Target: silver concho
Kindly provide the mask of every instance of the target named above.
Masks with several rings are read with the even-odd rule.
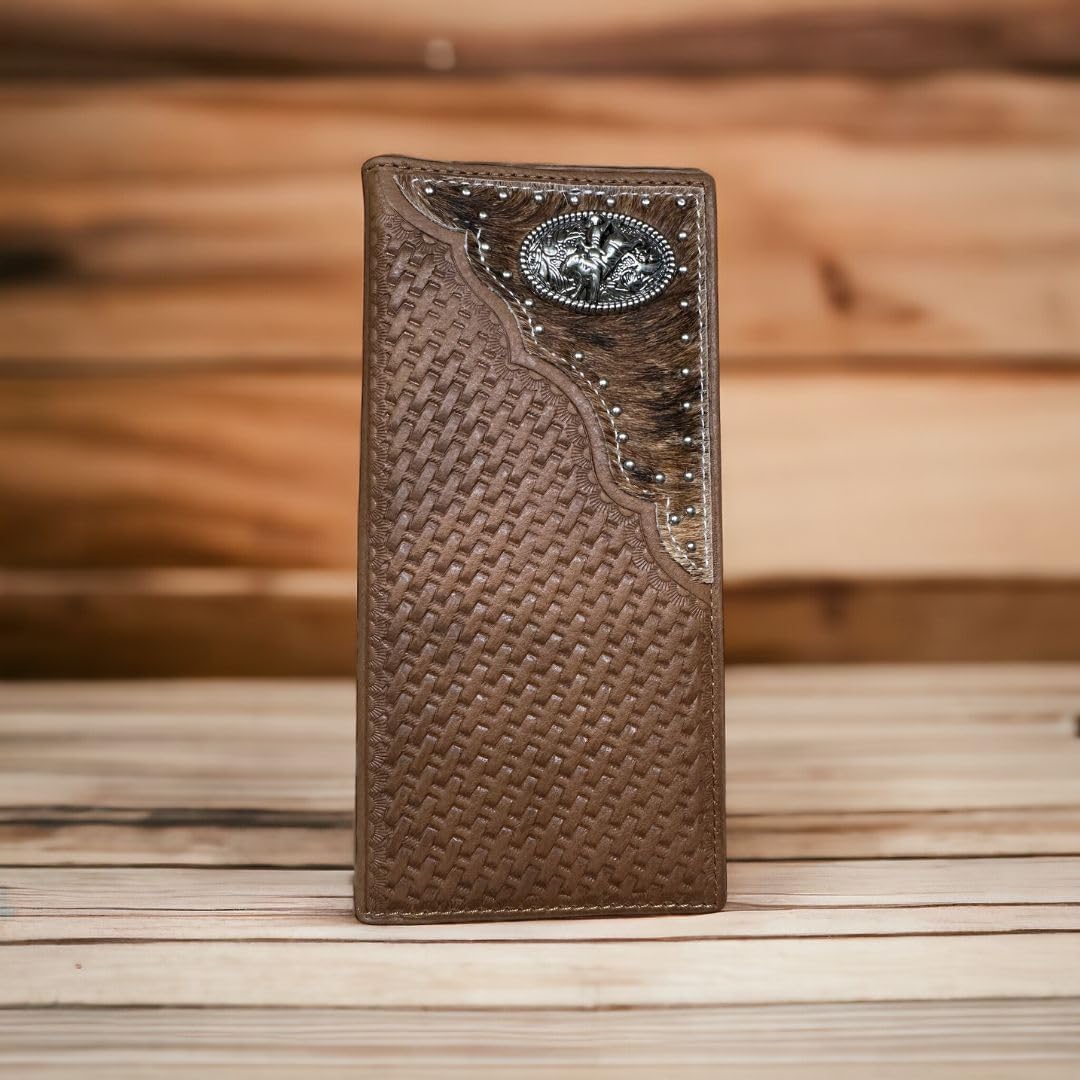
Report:
[[[554,217],[533,228],[523,239],[518,260],[525,277],[536,294],[581,312],[616,312],[636,307],[658,296],[670,284],[676,269],[673,250],[664,236],[649,224],[624,214],[594,211],[576,211]]]

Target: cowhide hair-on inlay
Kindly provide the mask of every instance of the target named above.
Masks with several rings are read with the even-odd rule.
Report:
[[[418,174],[398,181],[412,204],[439,224],[464,234],[467,257],[478,277],[510,306],[528,352],[567,371],[584,391],[603,435],[610,478],[623,492],[654,504],[657,533],[668,555],[695,580],[713,582],[715,554],[710,543],[711,448],[709,442],[709,333],[703,247],[707,243],[704,190],[689,182],[669,186],[612,184],[599,188],[571,183]],[[664,237],[675,255],[676,273],[658,296],[629,311],[578,311],[539,294],[526,278],[518,261],[522,242],[533,228],[557,216],[578,211],[626,215],[652,227]]]

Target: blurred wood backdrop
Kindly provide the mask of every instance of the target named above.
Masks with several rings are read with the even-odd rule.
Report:
[[[1065,0],[602,0],[527,5],[405,0],[389,5],[349,0],[4,0],[0,19],[0,672],[15,675],[198,674],[336,674],[351,671],[361,318],[362,160],[385,151],[454,158],[700,166],[714,173],[719,193],[728,648],[733,660],[1080,658],[1080,7]]]

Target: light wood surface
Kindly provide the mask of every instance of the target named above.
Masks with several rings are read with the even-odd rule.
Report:
[[[363,926],[350,910],[351,688],[336,682],[171,682],[6,684],[0,697],[0,1075],[108,1076],[333,1074],[346,1068],[390,1076],[713,1077],[721,1067],[747,1076],[874,1077],[1067,1077],[1080,1063],[1080,666],[736,668],[729,680],[730,904],[709,916],[398,927]]]
[[[626,1062],[614,1069],[610,1066],[552,1066],[498,1067],[495,1075],[513,1077],[517,1080],[550,1080],[553,1075],[570,1080],[594,1080],[598,1077],[629,1077],[635,1080],[652,1080],[656,1075],[655,1066],[641,1067]],[[331,1066],[305,1063],[304,1074],[336,1079],[357,1076],[388,1076],[398,1080],[432,1080],[431,1065],[398,1067],[381,1064],[374,1066]],[[81,1068],[78,1075],[95,1080],[153,1080],[157,1078],[190,1075],[190,1066],[165,1064],[149,1069],[137,1066],[117,1066]],[[265,1065],[254,1068],[239,1066],[200,1066],[198,1076],[240,1078],[244,1080],[266,1077],[296,1076],[296,1066]],[[860,1080],[865,1076],[865,1065],[830,1065],[825,1067],[799,1066],[798,1073],[813,1080],[856,1077]],[[1072,1063],[1024,1062],[1028,1069],[1023,1075],[1038,1080],[1072,1080]],[[762,1066],[739,1063],[738,1075],[771,1080],[788,1080],[793,1065]],[[917,1076],[934,1079],[972,1076],[971,1066],[963,1064],[945,1064],[919,1068]],[[717,1076],[716,1066],[681,1066],[677,1074],[681,1080],[700,1080]],[[444,1066],[440,1063],[437,1076],[457,1080],[473,1080],[476,1066]],[[911,1065],[883,1066],[873,1074],[883,1080],[913,1076]],[[1015,1080],[1017,1072],[991,1064],[979,1075],[990,1080],[1006,1077]],[[50,1079],[71,1076],[62,1066],[34,1070],[33,1076]],[[21,1078],[26,1075],[18,1066],[10,1068],[0,1065],[0,1076]]]

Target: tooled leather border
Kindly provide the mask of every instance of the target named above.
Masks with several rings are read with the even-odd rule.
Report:
[[[604,483],[603,470],[593,469],[604,494],[622,509],[635,511],[642,520],[642,534],[650,550],[677,584],[707,603],[706,611],[713,658],[707,673],[712,715],[707,743],[710,754],[710,861],[712,868],[712,901],[683,903],[515,908],[441,909],[418,911],[377,911],[367,905],[365,861],[370,845],[357,815],[356,911],[371,921],[405,922],[411,919],[438,917],[453,919],[479,916],[522,915],[561,912],[572,915],[716,910],[724,901],[726,879],[723,774],[723,716],[724,706],[722,634],[721,543],[718,461],[711,452],[705,496],[709,501],[710,544],[716,563],[712,582],[694,580],[659,547],[659,539],[635,500]],[[415,206],[400,186],[400,173],[420,170],[470,180],[476,177],[572,183],[630,183],[654,192],[659,186],[640,177],[622,178],[609,175],[623,170],[597,167],[590,177],[555,175],[557,169],[525,173],[490,165],[452,169],[440,163],[404,158],[374,159],[365,165],[365,170],[394,170],[404,205],[398,212],[412,211],[445,236],[456,265],[466,281],[478,277],[461,244],[448,241],[462,236]],[[505,303],[487,287],[476,291],[504,327],[513,360],[556,384],[578,411],[594,455],[599,437],[591,413],[578,388],[547,360],[539,367],[522,344],[516,319]],[[367,740],[365,708],[366,656],[364,625],[367,555],[362,533],[358,561],[361,572],[358,601],[360,619],[358,696],[357,807],[366,807],[366,756]],[[719,446],[718,416],[707,404],[716,361],[712,340],[702,333],[702,407],[707,415],[711,449]],[[699,279],[699,325],[715,326],[715,298]],[[374,262],[371,251],[366,254],[365,311],[370,316]],[[362,438],[361,506],[367,505],[368,441]],[[715,221],[711,213],[703,215],[710,245],[715,245]],[[699,267],[704,270],[703,230],[698,226]],[[371,398],[364,385],[365,432],[369,430],[367,408]],[[706,191],[699,181],[682,184],[699,189],[704,204]],[[365,385],[370,377],[370,366],[365,362]],[[706,320],[703,305],[707,304],[710,318]],[[661,173],[673,179],[680,173]],[[368,851],[360,850],[362,840]]]

